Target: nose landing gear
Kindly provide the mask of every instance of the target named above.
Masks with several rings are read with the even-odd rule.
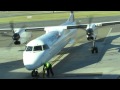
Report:
[[[97,53],[98,53],[98,49],[95,45],[95,40],[93,40],[93,47],[91,49],[92,54]]]
[[[94,53],[98,53],[98,48],[96,47],[92,47],[91,49],[92,55]]]
[[[34,77],[38,77],[39,75],[37,70],[33,70],[31,73],[31,76]]]

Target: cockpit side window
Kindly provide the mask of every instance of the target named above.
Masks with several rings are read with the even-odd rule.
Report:
[[[43,49],[43,47],[41,46],[34,46],[34,51],[42,51]]]
[[[32,51],[33,47],[31,46],[26,46],[26,51]]]
[[[49,49],[48,45],[46,44],[44,45],[43,46],[43,50]]]

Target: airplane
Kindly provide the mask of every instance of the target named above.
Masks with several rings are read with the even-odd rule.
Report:
[[[37,27],[38,32],[40,28],[47,32],[46,33],[39,37],[33,40],[28,43],[27,44],[25,49],[23,53],[23,61],[24,65],[28,70],[32,70],[31,75],[32,77],[36,77],[38,74],[37,68],[38,68],[44,64],[44,63],[49,61],[50,59],[56,55],[68,44],[72,41],[75,41],[76,34],[79,28],[85,28],[85,29],[87,36],[87,40],[91,40],[95,43],[93,45],[93,49],[92,53],[93,53],[95,49],[97,54],[98,53],[97,48],[95,45],[96,36],[94,32],[95,29],[96,31],[96,27],[107,26],[107,25],[120,24],[120,21],[116,21],[106,22],[99,23],[83,24],[77,24],[75,20],[73,11],[71,11],[70,15],[67,21],[64,23],[58,26],[53,26],[41,27]],[[32,31],[27,29],[26,29],[25,31]],[[35,31],[34,29],[33,31]]]
[[[77,24],[74,17],[74,12],[72,11],[71,10],[70,15],[67,21],[60,25],[56,26],[38,27],[31,27],[23,28],[12,29],[11,31],[15,30],[14,31],[13,34],[13,40],[15,40],[15,41],[14,44],[18,44],[16,43],[17,41],[19,45],[20,43],[19,39],[21,38],[22,34],[22,33],[26,33],[30,31],[45,31],[46,33],[39,37],[35,39],[34,39],[26,44],[25,49],[23,52],[23,63],[27,70],[32,70],[31,75],[32,77],[36,77],[38,74],[37,68],[38,68],[44,64],[44,63],[49,61],[50,59],[56,55],[68,44],[72,42],[74,43],[75,42],[76,34],[79,29],[85,29],[87,37],[87,40],[89,40],[93,41],[93,48],[94,48],[92,52],[96,51],[97,54],[98,52],[95,45],[96,35],[94,32],[96,29],[96,27],[106,26],[109,25],[120,24],[120,21],[116,21],[104,22],[99,23],[81,24]],[[3,30],[4,32],[5,30],[5,29]],[[11,27],[13,28],[13,26]],[[3,29],[0,29],[1,30]]]

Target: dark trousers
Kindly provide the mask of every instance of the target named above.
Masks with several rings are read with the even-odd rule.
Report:
[[[50,75],[51,72],[52,76],[54,76],[54,74],[52,68],[53,67],[51,67],[47,69],[47,77],[51,76]]]
[[[50,66],[50,67],[46,69],[44,67],[43,70],[43,78],[45,74],[45,69],[47,72],[47,77],[49,77],[51,72],[52,76],[54,76],[53,69],[52,71],[52,66]]]

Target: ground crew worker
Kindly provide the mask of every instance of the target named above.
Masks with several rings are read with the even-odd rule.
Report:
[[[48,62],[44,64],[43,69],[43,78],[45,74],[45,69],[47,72],[47,77],[49,77],[51,72],[52,76],[54,76],[53,70],[52,69],[52,65]]]

